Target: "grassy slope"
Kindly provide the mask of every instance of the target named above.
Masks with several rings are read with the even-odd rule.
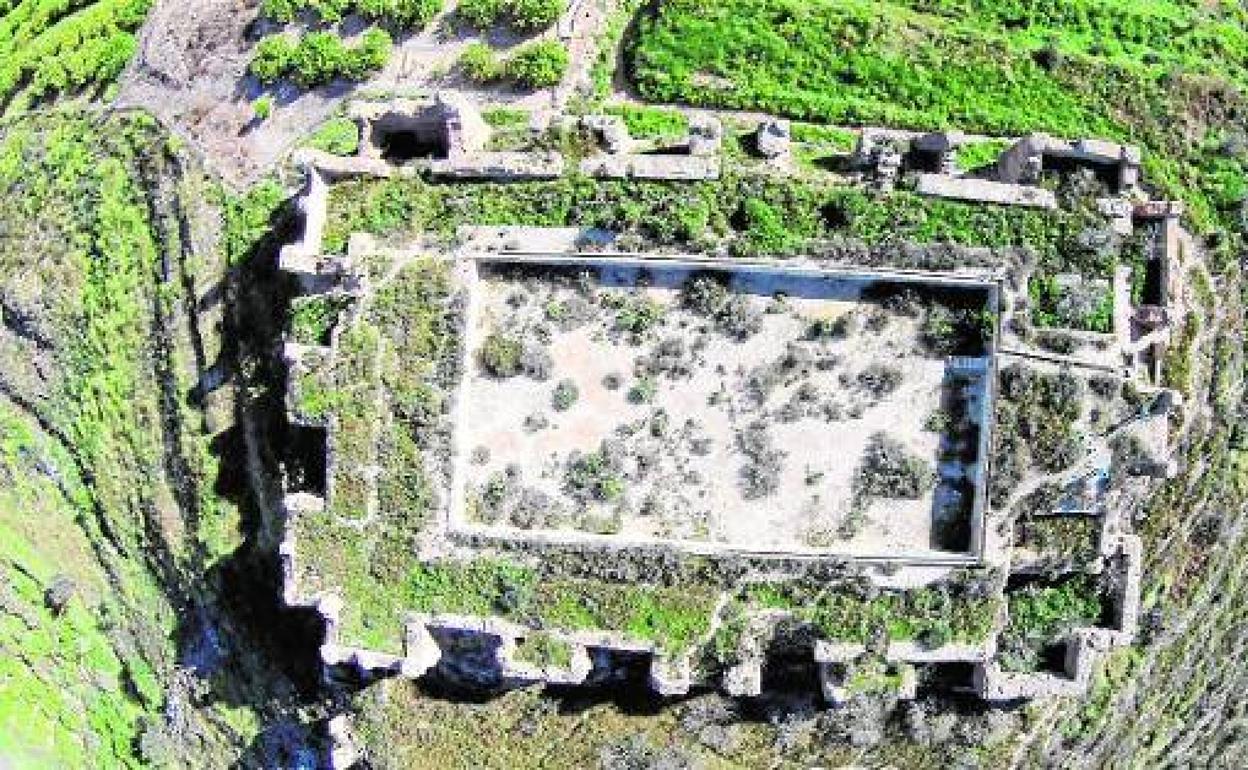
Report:
[[[223,274],[220,256],[196,249],[216,191],[149,120],[141,117],[94,118],[68,115],[22,118],[0,126],[0,302],[4,310],[0,349],[0,596],[0,754],[22,766],[109,767],[154,762],[219,766],[255,736],[256,720],[236,686],[202,709],[192,704],[193,690],[217,684],[229,643],[218,638],[200,655],[188,623],[211,600],[212,576],[239,542],[237,510],[212,491],[219,473],[204,420],[228,426],[229,410],[209,416],[187,401],[198,378],[220,353],[212,309],[198,310],[194,304]],[[43,594],[58,574],[71,578],[78,588],[61,617],[44,607]],[[201,668],[205,681],[191,686],[178,669],[193,662]],[[223,619],[211,634],[226,637]]]
[[[641,27],[631,59],[641,94],[647,99],[762,110],[817,120],[1009,134],[1038,130],[1066,136],[1099,136],[1133,141],[1145,147],[1150,182],[1191,204],[1193,219],[1202,230],[1233,224],[1236,206],[1244,191],[1244,157],[1238,149],[1226,150],[1224,141],[1244,118],[1242,87],[1248,83],[1248,34],[1244,30],[1244,12],[1233,5],[1184,2],[1169,4],[1082,0],[1077,2],[997,3],[984,0],[895,0],[883,3],[831,0],[731,0],[716,3],[668,0]]]
[[[44,100],[80,93],[94,95],[102,92],[122,71],[137,48],[137,32],[154,0],[9,0],[0,4],[0,51],[10,52],[0,59],[0,113],[17,113]]]

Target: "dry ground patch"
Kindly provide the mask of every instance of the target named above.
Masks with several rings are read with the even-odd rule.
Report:
[[[974,489],[971,473],[977,441],[967,414],[968,399],[981,398],[974,383],[951,373],[948,358],[930,344],[931,327],[954,314],[931,297],[848,275],[739,269],[699,272],[689,267],[629,265],[510,265],[482,262],[468,329],[469,363],[459,425],[463,503],[455,524],[506,532],[557,531],[566,536],[602,535],[634,540],[674,540],[760,551],[833,550],[862,555],[962,550]]]

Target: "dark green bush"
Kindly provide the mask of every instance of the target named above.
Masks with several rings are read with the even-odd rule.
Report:
[[[476,83],[485,84],[499,79],[503,72],[503,68],[493,49],[487,43],[475,42],[468,45],[461,54],[457,64],[467,78]]]
[[[507,378],[518,374],[522,371],[521,359],[523,348],[522,344],[514,338],[500,333],[492,333],[484,340],[480,353],[480,360],[485,370],[493,376]]]
[[[485,29],[502,22],[520,32],[535,32],[552,26],[562,14],[566,5],[564,0],[461,0],[457,10],[459,15],[476,28]]]
[[[322,21],[334,23],[341,22],[349,13],[357,13],[367,20],[401,29],[415,29],[425,27],[443,7],[445,0],[264,0],[261,5],[261,16],[280,22],[292,22],[304,10],[312,10]]]
[[[521,85],[531,88],[553,87],[561,82],[569,65],[569,55],[567,50],[559,41],[543,40],[525,45],[508,59],[505,67],[507,76]]]
[[[352,80],[363,80],[386,64],[392,47],[391,35],[380,29],[370,29],[362,35],[360,45],[348,47],[337,34],[326,30],[309,32],[295,43],[283,35],[270,36],[259,43],[249,68],[251,73],[263,83],[272,83],[287,76],[303,87],[312,87],[327,84],[340,77]]]

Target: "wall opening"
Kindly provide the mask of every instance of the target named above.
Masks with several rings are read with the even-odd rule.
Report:
[[[446,159],[449,154],[449,139],[445,122],[436,116],[388,114],[380,118],[372,125],[372,142],[386,161],[397,164],[419,159]]]

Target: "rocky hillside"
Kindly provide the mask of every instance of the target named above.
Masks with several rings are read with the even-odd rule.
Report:
[[[91,113],[22,118],[0,125],[0,551],[0,755],[22,767],[222,766],[248,753],[257,756],[304,742],[290,721],[300,692],[284,674],[286,664],[307,682],[315,677],[311,661],[270,657],[279,637],[256,638],[246,631],[260,619],[272,630],[277,606],[270,565],[240,467],[242,442],[233,426],[235,351],[226,307],[238,272],[227,269],[227,249],[244,249],[255,231],[266,232],[272,199],[230,200],[181,147],[144,116]],[[224,240],[222,210],[233,214]]]

